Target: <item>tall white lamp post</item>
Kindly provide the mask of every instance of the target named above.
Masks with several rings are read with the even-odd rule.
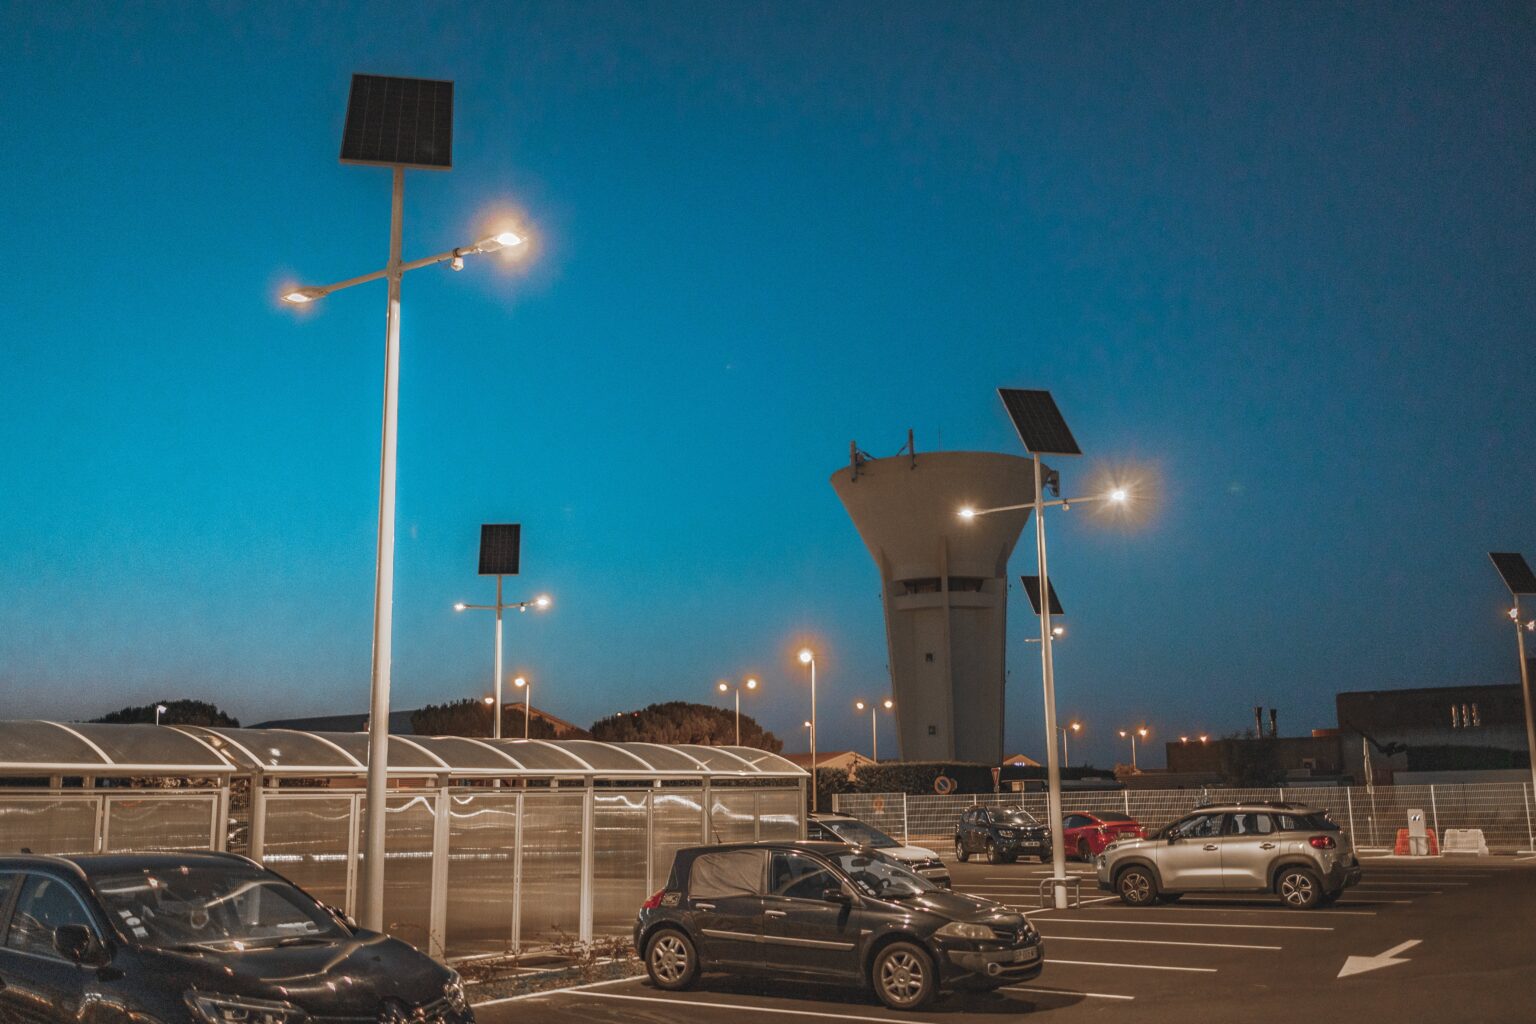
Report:
[[[525,721],[525,729],[524,740],[530,739],[531,705],[531,681],[524,677],[520,676],[513,680],[515,688],[524,689]]]
[[[468,610],[490,610],[496,613],[493,667],[494,684],[493,688],[495,712],[492,733],[493,738],[502,738],[501,714],[503,687],[503,649],[502,614],[504,610],[527,611],[531,608],[541,610],[547,609],[552,604],[549,595],[540,595],[530,600],[503,602],[502,578],[499,574],[496,578],[496,603],[491,605],[479,605],[460,602],[453,605],[456,612]]]
[[[798,655],[800,662],[809,666],[810,680],[811,716],[809,724],[810,734],[812,809],[814,813],[818,808],[817,768],[816,691],[816,669],[814,653],[810,648],[803,648]]]
[[[734,691],[735,697],[735,745],[741,746],[740,719],[740,705],[741,691],[743,687],[750,691],[755,691],[759,682],[754,678],[749,678],[739,686],[733,687],[725,681],[720,681],[717,685],[718,691],[722,693]]]
[[[1144,739],[1149,735],[1149,730],[1144,727],[1140,727],[1134,730],[1119,730],[1119,734],[1121,738],[1129,738],[1130,742],[1131,756],[1131,764],[1133,772],[1138,772],[1136,750],[1136,739],[1138,735]]]
[[[1522,554],[1511,552],[1494,552],[1489,554],[1509,590],[1514,603],[1508,614],[1515,628],[1517,643],[1529,757],[1533,788],[1536,795],[1536,708],[1533,704],[1525,645],[1525,633],[1536,632],[1536,620],[1523,621],[1519,602],[1522,596],[1536,595],[1536,578]]]
[[[888,711],[894,709],[894,702],[888,698],[880,702],[866,702],[858,699],[855,703],[856,710],[861,712],[868,708],[871,718],[872,760],[878,764],[878,751],[877,718],[878,710],[882,707]]]
[[[408,168],[451,170],[452,82],[354,74],[343,135],[341,162],[387,166],[392,170],[391,219],[388,261],[383,269],[327,285],[293,287],[280,296],[289,304],[306,305],[337,291],[382,278],[387,280],[386,333],[382,443],[379,495],[365,822],[365,840],[360,921],[366,929],[383,931],[383,909],[395,518],[401,283],[404,272],[446,262],[459,270],[465,256],[494,252],[523,243],[522,237],[508,230],[464,246],[410,262],[402,261],[404,171]]]

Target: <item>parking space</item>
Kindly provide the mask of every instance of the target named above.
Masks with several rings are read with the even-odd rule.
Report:
[[[904,1014],[885,1009],[869,993],[766,978],[706,977],[694,990],[676,996],[656,990],[642,978],[482,1005],[477,1012],[483,1024],[518,1022],[649,1021],[697,1024],[729,1020],[980,1021],[1027,1014],[1051,1021],[1099,1020],[1134,1013],[1170,1020],[1293,1021],[1304,1015],[1342,1012],[1367,1020],[1434,1018],[1485,1022],[1529,1022],[1536,989],[1530,965],[1536,898],[1536,864],[1511,860],[1401,860],[1365,859],[1365,878],[1336,905],[1311,911],[1292,911],[1269,899],[1244,895],[1185,898],[1174,904],[1133,909],[1098,891],[1089,865],[1069,864],[1069,872],[1082,879],[1082,907],[1063,911],[1041,906],[1038,883],[1051,874],[1048,864],[952,864],[956,888],[1022,909],[1046,938],[1046,968],[1037,981],[985,995],[948,995],[920,1012]]]

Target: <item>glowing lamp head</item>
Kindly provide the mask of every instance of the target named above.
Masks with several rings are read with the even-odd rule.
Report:
[[[799,651],[798,656],[799,661],[803,664],[811,664],[814,657],[813,653],[809,648],[805,648]]]
[[[883,707],[888,710],[893,709],[894,705],[893,701],[890,699],[886,699],[883,703]]]
[[[966,520],[974,519],[977,513],[974,508],[968,506],[960,509],[958,512],[959,517]]]
[[[1208,741],[1208,735],[1203,734],[1198,737],[1199,741],[1203,744]]]
[[[865,710],[866,706],[865,702],[861,700],[855,702],[856,710],[860,711]]]
[[[281,296],[283,301],[292,304],[300,305],[309,303],[322,297],[327,293],[324,289],[316,287],[303,287],[294,289]]]
[[[494,698],[488,696],[483,698],[482,699],[484,704],[488,706],[492,705],[494,702]]]
[[[547,595],[540,595],[534,599],[534,606],[540,609],[547,609],[551,604],[551,598]]]
[[[1129,496],[1127,490],[1122,487],[1118,487],[1111,490],[1108,495],[1108,500],[1116,504],[1123,504],[1127,502]]]
[[[1141,728],[1137,730],[1138,735],[1145,739],[1149,735],[1149,730],[1145,728]]]
[[[476,252],[485,253],[491,253],[520,245],[524,242],[523,237],[512,231],[503,231],[478,241],[473,248]]]
[[[1065,626],[1057,625],[1052,627],[1051,632],[1053,637],[1059,638],[1064,636],[1066,632]]]
[[[1080,731],[1082,727],[1080,723],[1076,722],[1072,722],[1069,727],[1074,733]]]
[[[513,679],[514,686],[521,688],[525,687],[529,684],[526,678],[520,676]]]
[[[457,602],[459,603],[455,603],[453,607],[456,612],[461,612],[466,609],[466,604],[462,602]]]
[[[1118,733],[1121,738],[1126,738],[1128,735],[1127,731],[1123,730],[1119,730]]]
[[[1180,736],[1180,744],[1187,744],[1189,737],[1187,736]]]
[[[745,685],[748,690],[755,690],[758,685],[758,681],[754,678],[750,678],[746,680]]]

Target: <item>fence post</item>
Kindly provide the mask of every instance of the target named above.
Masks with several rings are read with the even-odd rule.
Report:
[[[1443,836],[1440,831],[1438,823],[1438,815],[1435,790],[1435,786],[1432,783],[1429,787],[1430,791],[1432,810],[1432,824],[1435,832],[1436,850],[1443,854]]]
[[[434,802],[434,825],[430,876],[428,944],[432,956],[445,959],[446,939],[447,894],[449,859],[449,824],[451,801],[447,787],[447,777],[439,780]]]
[[[594,895],[594,879],[595,781],[590,775],[586,780],[586,786],[583,794],[582,817],[582,830],[580,856],[578,940],[585,945],[590,945],[593,939]]]
[[[1529,852],[1536,853],[1536,834],[1533,834],[1531,808],[1530,784],[1522,783],[1522,794],[1525,804],[1527,823]]]
[[[902,817],[903,841],[904,845],[910,845],[910,836],[908,810],[908,794],[904,792],[901,794],[902,804]]]
[[[834,792],[832,795],[832,812],[835,814],[841,813],[840,804],[840,798],[842,794],[839,792]]]
[[[1352,787],[1346,787],[1345,790],[1351,842],[1357,851],[1360,845],[1355,827],[1353,816],[1352,799]]]
[[[1129,792],[1128,788],[1122,790],[1123,801],[1124,805],[1124,812],[1129,818],[1130,814]]]
[[[267,820],[267,807],[265,779],[261,772],[251,774],[249,783],[247,848],[246,855],[258,863],[264,863],[264,851]]]

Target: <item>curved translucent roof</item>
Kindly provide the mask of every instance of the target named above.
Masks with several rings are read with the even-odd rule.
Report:
[[[367,733],[327,733],[277,729],[59,723],[40,721],[0,721],[0,776],[72,775],[207,776],[261,772],[268,775],[356,777],[367,773]],[[754,748],[600,742],[589,740],[534,740],[390,735],[389,773],[398,776],[508,777],[529,776],[800,778],[807,773],[784,758]]]

